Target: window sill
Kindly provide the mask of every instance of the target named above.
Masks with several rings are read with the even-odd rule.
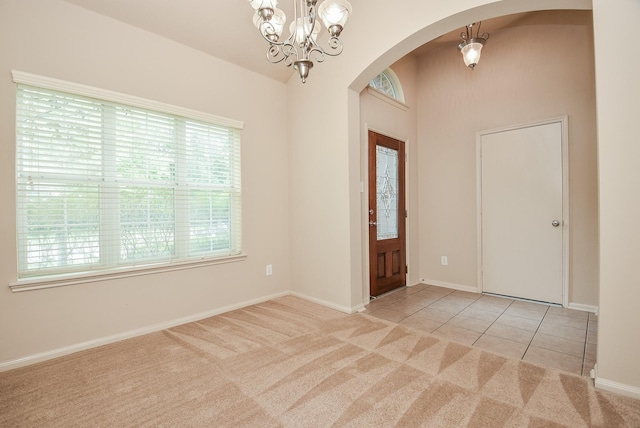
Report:
[[[100,272],[91,273],[71,274],[59,275],[25,279],[10,283],[9,286],[13,292],[19,292],[50,288],[117,279],[175,271],[236,262],[243,261],[247,258],[247,254],[239,254],[239,255],[210,259],[187,261],[173,263],[157,264],[134,267],[130,267]]]
[[[409,111],[409,106],[399,101],[394,99],[379,91],[371,87],[368,87],[368,93],[373,96],[392,105],[393,106],[398,108],[404,111]]]

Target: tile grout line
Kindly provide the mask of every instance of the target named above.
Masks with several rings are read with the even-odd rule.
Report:
[[[473,347],[477,341],[485,335],[487,330],[493,326],[497,321],[515,301],[514,299],[501,313],[500,311],[500,314],[485,330],[472,345]]]
[[[527,346],[527,347],[521,358],[523,360],[526,354],[531,346],[531,344],[536,336],[542,324],[548,313],[551,306],[547,306],[547,308],[534,333],[531,340]]]

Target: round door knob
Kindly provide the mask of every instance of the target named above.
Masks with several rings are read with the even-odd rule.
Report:
[[[554,227],[558,227],[560,225],[560,221],[556,220],[553,220],[552,222],[552,226]]]
[[[369,224],[371,226],[376,226],[377,224],[376,222],[372,221],[370,221]]]

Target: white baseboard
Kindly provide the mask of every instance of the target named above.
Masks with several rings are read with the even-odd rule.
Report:
[[[475,293],[479,293],[477,287],[473,286],[464,285],[435,280],[421,278],[420,283],[427,285],[431,285],[443,287],[457,290]]]
[[[597,369],[596,371],[595,384],[595,388],[607,391],[622,395],[636,399],[640,399],[640,387],[632,386],[609,380],[597,377]]]
[[[53,350],[31,355],[0,363],[0,372],[6,371],[59,357],[92,348],[147,334],[163,330],[191,322],[197,321],[227,312],[260,303],[277,298],[291,295],[291,292],[286,291],[230,305],[204,312],[173,320],[117,334],[96,339],[76,344]]]
[[[568,306],[569,309],[584,311],[589,312],[596,314],[598,314],[598,306],[587,305],[583,304],[575,303],[569,303]]]
[[[320,299],[296,292],[290,292],[289,294],[296,297],[315,303],[319,304],[326,307],[337,310],[341,312],[349,314],[353,314],[362,310],[365,306],[364,304],[360,304],[353,307],[349,307],[340,305],[321,299]]]

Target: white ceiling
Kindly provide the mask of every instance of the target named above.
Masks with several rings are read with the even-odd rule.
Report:
[[[293,71],[281,64],[273,65],[266,60],[267,44],[252,23],[254,11],[246,0],[68,0],[64,1],[162,36],[279,81],[286,82]],[[279,5],[288,17],[293,16],[293,2],[284,0]]]
[[[253,25],[252,20],[254,12],[246,0],[68,0],[63,0],[67,2],[156,34],[201,51],[273,79],[283,82],[288,80],[293,71],[282,64],[271,64],[266,60],[267,44]],[[483,21],[482,30],[494,33],[502,28],[518,25],[525,22],[531,25],[533,13],[496,18]],[[435,48],[448,44],[455,48],[462,28],[435,39],[413,53],[420,56]],[[287,22],[291,22],[293,14],[293,1],[282,0],[278,5],[287,14]],[[358,5],[355,0],[351,0],[356,15]]]

